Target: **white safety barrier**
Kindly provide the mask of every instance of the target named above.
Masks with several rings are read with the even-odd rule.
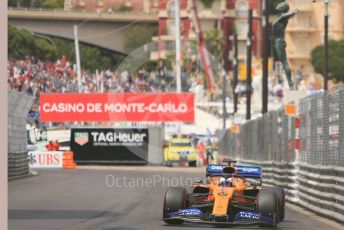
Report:
[[[263,186],[276,186],[284,188],[286,192],[286,199],[287,201],[298,205],[324,216],[340,222],[344,221],[344,167],[316,166],[308,165],[303,163],[287,162],[280,162],[268,161],[262,162],[237,159],[242,164],[257,166],[263,167]]]

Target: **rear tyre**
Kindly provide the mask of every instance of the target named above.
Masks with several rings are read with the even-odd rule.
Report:
[[[257,197],[257,210],[265,216],[268,216],[272,217],[272,223],[267,223],[261,224],[258,226],[263,227],[271,227],[276,228],[278,223],[278,203],[277,194],[272,190],[264,190],[260,191]]]
[[[197,163],[196,160],[194,161],[190,161],[188,164],[189,167],[196,167]]]
[[[285,192],[282,188],[278,187],[273,188],[271,190],[275,192],[277,196],[278,202],[278,209],[279,213],[278,218],[279,216],[279,221],[283,221],[285,218]]]
[[[168,224],[180,225],[185,221],[181,220],[172,220],[164,219],[170,217],[166,214],[169,212],[173,212],[182,209],[186,208],[187,204],[187,193],[186,189],[179,187],[170,187],[172,188],[168,188],[165,194],[163,213],[164,222]]]

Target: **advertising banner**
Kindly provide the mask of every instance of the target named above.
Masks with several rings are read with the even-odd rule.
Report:
[[[186,93],[123,93],[117,94],[104,93],[94,94],[40,94],[40,120],[43,122],[56,122],[79,121],[101,121],[105,122],[109,121],[118,122],[165,122],[169,121],[188,122],[194,122],[194,94]]]
[[[74,160],[77,162],[110,163],[112,162],[117,163],[146,163],[148,159],[148,143],[149,139],[148,134],[148,129],[104,129],[82,128],[73,128],[71,131],[71,149],[74,153]]]
[[[28,152],[29,160],[29,164],[31,168],[63,168],[63,152],[55,151],[30,151]]]

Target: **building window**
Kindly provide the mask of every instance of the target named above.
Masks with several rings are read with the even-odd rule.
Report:
[[[238,55],[240,56],[244,56],[246,55],[246,51],[247,47],[246,41],[239,41],[238,44]]]
[[[153,0],[153,7],[158,7],[159,6],[158,1],[159,0]]]
[[[175,7],[176,9],[175,5],[175,1],[174,0],[170,0],[169,4],[168,5],[168,17],[175,17]]]
[[[78,5],[80,7],[85,7],[85,1],[83,0],[79,0]]]
[[[104,6],[103,1],[104,0],[98,0],[96,1],[96,5],[98,8],[102,8]]]
[[[241,1],[237,3],[236,8],[236,13],[238,17],[246,17],[248,13],[247,14],[248,10],[248,5],[247,1]]]
[[[175,33],[175,18],[174,20],[175,14],[175,9],[176,7],[175,2],[174,0],[170,0],[167,6],[168,22],[167,20],[168,30],[168,34],[170,35],[174,35]]]
[[[235,23],[236,27],[235,28],[238,35],[239,36],[246,36],[248,32],[248,24],[247,20],[237,20]]]
[[[169,20],[168,21],[168,35],[175,35],[176,32],[175,21],[171,19]]]

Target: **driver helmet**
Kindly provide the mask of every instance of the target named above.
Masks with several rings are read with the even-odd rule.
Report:
[[[223,177],[221,177],[220,180],[219,184],[222,186],[231,186],[232,182],[232,178],[227,178],[227,179]]]

